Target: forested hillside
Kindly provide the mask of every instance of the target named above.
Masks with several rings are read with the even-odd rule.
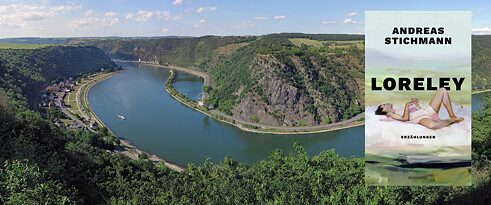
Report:
[[[214,81],[213,87],[208,90],[210,96],[208,103],[222,111],[242,119],[270,125],[291,126],[300,126],[326,124],[350,118],[362,112],[363,99],[362,80],[364,75],[363,66],[363,49],[353,45],[341,48],[320,43],[318,46],[302,44],[297,45],[289,38],[274,36],[265,36],[236,52],[222,64],[218,65],[210,71]]]
[[[278,126],[301,126],[327,124],[348,119],[363,112],[363,81],[364,49],[363,35],[281,33],[255,37],[224,37],[208,36],[197,38],[181,38],[87,41],[83,44],[98,46],[110,56],[114,58],[130,60],[156,61],[163,65],[167,64],[188,67],[200,68],[211,74],[213,85],[204,90],[210,94],[207,104],[212,107],[242,120],[263,124]]]
[[[472,72],[473,90],[480,90],[491,89],[491,35],[474,35],[472,38]]]
[[[0,73],[1,75],[0,84],[7,92],[12,93],[20,94],[26,97],[31,105],[37,94],[52,81],[61,78],[69,76],[74,76],[103,69],[114,69],[118,67],[99,49],[95,47],[52,46],[38,49],[0,49]]]
[[[224,58],[232,52],[251,41],[255,40],[255,37],[229,37],[206,36],[197,38],[178,38],[136,39],[93,40],[82,41],[80,44],[84,45],[95,45],[104,50],[109,57],[117,59],[131,60],[158,61],[162,64],[168,64],[189,67],[194,67],[206,69],[218,64],[221,59]]]

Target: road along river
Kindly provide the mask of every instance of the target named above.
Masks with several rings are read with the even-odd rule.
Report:
[[[189,163],[202,163],[207,157],[213,162],[218,162],[228,155],[236,160],[248,163],[257,161],[266,158],[274,149],[280,149],[287,153],[293,151],[292,146],[295,142],[302,145],[311,156],[332,148],[342,156],[351,157],[349,156],[364,157],[364,127],[360,126],[346,129],[322,133],[293,135],[260,134],[243,131],[231,125],[217,121],[176,101],[164,89],[164,83],[170,74],[170,70],[148,65],[135,63],[117,62],[125,69],[113,77],[93,86],[89,92],[89,103],[92,109],[99,117],[117,136],[128,140],[141,149],[149,152],[169,161],[182,165]],[[174,88],[191,98],[198,99],[201,94],[203,79],[178,71]],[[118,115],[123,115],[126,119],[122,120]]]

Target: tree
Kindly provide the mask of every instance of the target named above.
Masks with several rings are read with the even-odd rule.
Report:
[[[65,189],[62,184],[56,182],[48,179],[44,173],[35,165],[30,164],[28,160],[19,161],[15,160],[13,161],[5,161],[0,169],[0,202],[3,204],[68,204],[72,203],[69,192],[70,190]]]

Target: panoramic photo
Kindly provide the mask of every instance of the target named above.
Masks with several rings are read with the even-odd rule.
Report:
[[[484,1],[353,1],[315,0],[302,2],[293,0],[252,1],[144,0],[0,0],[0,204],[487,204],[491,197],[491,3]],[[368,32],[386,32],[372,26],[382,21],[400,23],[397,18],[382,18],[367,24],[365,11],[421,11],[467,11],[470,27],[461,35],[471,41],[462,43],[454,35],[452,48],[446,47],[417,47],[412,50],[402,46],[389,50],[368,40]],[[415,78],[449,77],[449,87],[438,87],[424,91],[370,91],[371,84],[387,87],[382,78],[400,76]],[[444,141],[399,140],[410,130],[415,134],[441,135]],[[459,16],[447,19],[426,13],[440,26],[463,28],[457,24]],[[420,116],[402,114],[405,106],[413,106]],[[415,181],[408,173],[423,177],[426,181]],[[444,30],[433,29],[437,36]],[[424,55],[440,56],[431,59]]]

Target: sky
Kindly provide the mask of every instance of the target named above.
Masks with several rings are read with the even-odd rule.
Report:
[[[225,0],[0,0],[0,38],[17,37],[92,37],[115,36],[183,36],[224,35],[259,35],[272,33],[289,32],[316,33],[341,33],[364,34],[364,10],[381,11],[418,10],[430,11],[434,10],[443,11],[472,11],[472,33],[477,34],[491,34],[491,2],[483,0],[478,1],[426,0],[399,1],[395,0],[336,0]]]

